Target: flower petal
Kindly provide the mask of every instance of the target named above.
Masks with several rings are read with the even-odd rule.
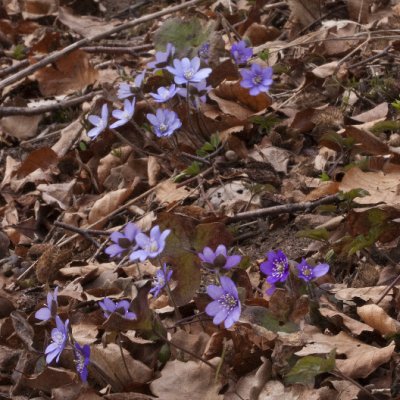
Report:
[[[208,285],[206,290],[208,295],[215,300],[221,297],[224,293],[224,291],[222,287],[220,286],[212,285]]]
[[[329,264],[323,263],[324,264],[319,264],[313,268],[313,277],[317,278],[322,276],[328,273],[330,267]]]

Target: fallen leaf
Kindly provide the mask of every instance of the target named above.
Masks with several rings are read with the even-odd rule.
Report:
[[[22,15],[24,19],[37,19],[45,16],[56,15],[58,8],[58,1],[54,0],[26,0],[20,3],[21,7]]]
[[[383,102],[372,109],[357,115],[350,117],[353,119],[357,121],[364,122],[370,122],[378,120],[387,116],[389,109],[388,104],[387,102]]]
[[[45,170],[51,166],[56,164],[58,160],[57,154],[51,149],[47,147],[43,147],[38,149],[31,152],[28,156],[23,162],[17,171],[17,177],[21,178],[26,176],[37,169]]]
[[[389,154],[390,150],[387,144],[381,141],[380,139],[370,132],[366,130],[362,130],[353,126],[347,126],[341,134],[346,137],[350,137],[354,139],[357,147],[363,152],[374,155],[382,155]]]
[[[9,136],[14,137],[20,140],[28,139],[36,135],[39,123],[42,119],[42,115],[27,116],[20,115],[16,116],[9,116],[1,118],[0,123],[3,132]]]
[[[48,204],[52,204],[56,203],[61,209],[66,210],[69,206],[71,202],[72,198],[71,198],[73,187],[75,186],[76,180],[74,179],[67,183],[51,184],[40,184],[36,187],[42,194],[42,198],[44,202]]]
[[[190,193],[185,187],[180,187],[178,188],[176,184],[170,180],[166,180],[157,185],[155,192],[156,197],[160,204],[164,206],[173,203],[178,202],[188,197]]]
[[[347,7],[350,19],[360,24],[364,24],[368,23],[369,9],[370,5],[372,1],[370,0],[347,0]]]
[[[76,377],[76,373],[62,368],[51,367],[47,367],[43,372],[33,375],[28,378],[25,378],[25,382],[28,387],[45,392],[49,392],[53,389],[59,387],[70,384],[73,382]]]
[[[357,308],[357,313],[365,323],[375,329],[383,335],[393,335],[400,332],[400,323],[394,319],[389,316],[381,307],[375,304],[368,304]]]

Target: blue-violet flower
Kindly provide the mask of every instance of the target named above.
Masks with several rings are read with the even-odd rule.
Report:
[[[60,356],[66,345],[68,340],[69,334],[68,330],[69,328],[69,320],[67,319],[65,323],[61,320],[59,316],[55,317],[56,324],[56,328],[52,328],[51,337],[53,342],[48,345],[45,350],[46,359],[46,363],[49,364],[56,358],[56,362],[58,363]]]
[[[129,311],[130,303],[126,300],[122,300],[118,302],[115,303],[110,299],[106,297],[103,301],[99,301],[99,306],[103,309],[104,313],[104,317],[107,318],[113,313],[116,312],[122,315],[123,318],[130,320],[135,320],[137,317],[135,313]]]
[[[172,135],[174,131],[180,128],[182,124],[176,113],[173,111],[165,109],[157,109],[156,115],[152,114],[147,114],[147,118],[152,125],[153,131],[157,137],[167,137]]]
[[[133,116],[135,108],[135,99],[134,97],[131,103],[128,99],[124,100],[124,109],[122,110],[115,110],[112,112],[112,116],[118,120],[111,124],[110,127],[112,129],[119,127],[127,123]]]
[[[268,92],[273,81],[272,79],[273,71],[272,67],[267,67],[263,68],[260,64],[253,63],[250,69],[243,69],[240,71],[242,78],[240,85],[245,88],[250,88],[249,95],[255,96],[263,92]]]
[[[281,250],[277,250],[277,252],[272,251],[268,252],[267,257],[267,261],[261,263],[260,268],[264,274],[268,275],[267,279],[267,283],[274,284],[277,282],[285,282],[289,274],[289,263],[287,258],[285,254]]]
[[[117,93],[117,97],[122,100],[126,99],[134,95],[133,91],[132,93],[132,88],[130,84],[126,82],[121,82],[119,85],[119,87]]]
[[[161,254],[165,247],[166,239],[172,230],[166,229],[161,234],[160,227],[157,225],[152,228],[150,232],[150,237],[143,233],[136,234],[136,243],[142,248],[131,253],[130,258],[131,261],[134,261],[138,259],[142,262],[149,258],[154,258]]]
[[[301,259],[303,260],[297,265],[298,273],[299,278],[307,282],[311,281],[311,280],[322,276],[326,274],[329,270],[329,265],[325,263],[319,264],[314,267],[312,267],[307,263],[305,259]]]
[[[175,52],[175,47],[170,43],[168,43],[166,47],[166,48],[165,52],[160,51],[156,52],[155,57],[155,61],[147,63],[147,67],[150,69],[154,69],[156,71],[163,68],[167,65],[169,58],[173,56]]]
[[[231,54],[234,59],[236,64],[245,64],[253,55],[253,50],[251,47],[247,47],[247,43],[243,40],[233,44],[231,48]]]
[[[169,66],[166,68],[170,73],[174,75],[174,80],[176,84],[197,83],[207,78],[212,72],[211,68],[204,68],[200,69],[200,57],[194,57],[191,61],[187,58],[183,58],[182,60],[174,59],[173,64],[174,68]]]
[[[76,369],[79,374],[81,379],[83,382],[87,382],[88,372],[88,368],[87,368],[90,361],[90,346],[87,344],[81,346],[76,342],[74,346],[75,359]]]
[[[91,124],[95,126],[95,127],[88,131],[87,134],[90,138],[94,139],[103,131],[107,128],[108,122],[108,108],[107,104],[103,104],[101,114],[101,118],[98,116],[94,115],[90,115],[89,114],[88,119]]]
[[[124,255],[129,251],[135,251],[138,247],[135,238],[140,231],[140,230],[136,224],[129,222],[124,229],[124,233],[118,232],[113,232],[110,236],[111,241],[115,243],[105,248],[105,253],[112,257]]]
[[[164,263],[162,268],[157,271],[154,279],[153,286],[149,293],[152,293],[154,297],[158,297],[163,288],[165,287],[170,280],[173,272],[172,270],[169,270],[166,263]]]
[[[228,256],[226,247],[223,245],[219,245],[214,252],[210,247],[205,247],[202,253],[198,253],[199,258],[205,263],[207,267],[212,268],[223,268],[228,270],[234,267],[240,263],[241,259],[241,255],[236,255]]]
[[[154,99],[157,102],[162,103],[167,101],[174,97],[178,90],[175,85],[176,84],[172,84],[169,88],[163,87],[158,88],[157,93],[150,93],[150,94]]]
[[[225,276],[220,277],[221,286],[211,285],[207,286],[207,293],[214,301],[208,304],[205,311],[208,315],[214,317],[213,322],[216,326],[224,321],[225,328],[230,328],[235,322],[239,320],[241,312],[241,304],[239,298],[237,289],[233,281],[229,278]]]
[[[206,80],[202,80],[204,81],[190,85],[189,90],[190,94],[191,94],[200,99],[201,102],[204,103],[206,102],[206,97],[207,93],[212,89],[211,85],[207,86]],[[187,97],[187,88],[183,87],[178,89],[178,94],[183,97]]]
[[[202,59],[207,62],[209,57],[210,43],[208,42],[204,42],[200,47],[198,51],[198,56]]]
[[[57,313],[58,302],[57,301],[58,291],[58,287],[56,287],[53,294],[50,291],[47,295],[47,304],[36,312],[35,315],[36,318],[43,321],[47,321],[53,317],[55,317]]]

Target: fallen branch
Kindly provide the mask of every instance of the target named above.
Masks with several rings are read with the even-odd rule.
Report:
[[[90,46],[82,47],[82,50],[88,53],[92,53],[99,54],[97,53],[112,54],[126,54],[137,55],[141,52],[151,49],[154,46],[150,45],[141,45],[133,47],[125,46]]]
[[[270,215],[275,215],[280,214],[291,213],[299,211],[310,211],[321,205],[335,203],[340,202],[338,194],[334,194],[336,195],[331,195],[318,200],[300,203],[294,203],[282,205],[259,209],[257,210],[239,213],[233,216],[228,218],[227,222],[229,223],[249,219],[255,219],[260,217],[264,217]]]
[[[47,65],[56,61],[65,55],[70,53],[78,49],[88,45],[94,41],[100,40],[109,36],[131,28],[140,24],[146,22],[156,19],[162,16],[170,14],[180,10],[197,4],[206,0],[191,0],[191,1],[171,7],[165,9],[142,17],[118,26],[88,38],[84,38],[76,42],[75,42],[61,50],[55,51],[38,62],[16,73],[5,79],[0,81],[0,90],[1,90],[23,78],[28,76]]]

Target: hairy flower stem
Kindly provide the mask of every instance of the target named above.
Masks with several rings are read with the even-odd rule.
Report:
[[[131,147],[135,151],[143,156],[148,156],[149,154],[141,149],[132,142],[126,138],[115,129],[110,129],[111,132],[116,136],[123,142]]]
[[[129,378],[130,378],[131,381],[134,382],[134,380],[131,374],[130,373],[129,368],[128,368],[124,353],[123,352],[122,343],[122,339],[120,333],[118,333],[118,344],[120,351],[123,363]]]
[[[200,146],[202,141],[198,134],[197,133],[193,125],[193,123],[191,117],[190,95],[190,85],[191,84],[187,83],[186,103],[187,110],[188,124],[190,128],[191,132],[196,139],[200,139],[200,142],[197,143],[196,148]]]
[[[180,313],[177,305],[172,295],[172,294],[169,283],[170,282],[166,282],[166,290],[170,300],[173,305],[175,312],[176,318],[181,319],[182,319],[182,315]]]

